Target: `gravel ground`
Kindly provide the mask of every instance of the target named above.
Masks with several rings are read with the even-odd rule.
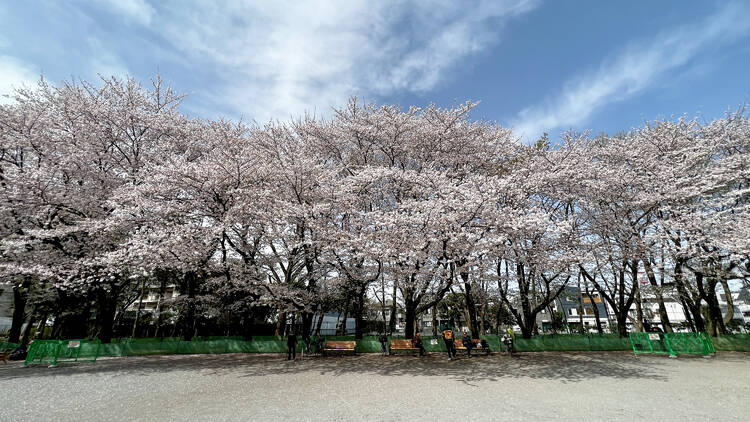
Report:
[[[610,352],[606,353],[525,353],[515,357],[495,356],[449,361],[444,355],[383,357],[372,355],[308,358],[289,363],[277,355],[201,355],[125,358],[104,358],[94,363],[63,364],[55,368],[39,367],[24,368],[18,361],[0,365],[0,421],[78,421],[135,420],[139,421],[182,420],[327,420],[568,420],[572,418],[594,420],[697,420],[750,421],[750,353],[721,353],[712,358],[647,356],[634,357],[631,353]]]

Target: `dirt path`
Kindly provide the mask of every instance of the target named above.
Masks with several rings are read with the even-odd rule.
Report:
[[[571,420],[578,417],[590,420],[699,420],[750,421],[750,354],[722,353],[711,359],[692,357],[670,359],[660,356],[635,357],[629,353],[527,353],[511,359],[503,356],[479,357],[449,362],[444,355],[432,355],[422,359],[409,356],[382,357],[375,355],[317,358],[287,362],[278,356],[233,354],[102,359],[96,363],[26,368],[15,362],[0,366],[0,384],[3,390],[0,408],[0,421],[47,420],[74,421],[135,420],[146,421],[169,420],[402,420],[406,419],[431,420],[468,420]]]

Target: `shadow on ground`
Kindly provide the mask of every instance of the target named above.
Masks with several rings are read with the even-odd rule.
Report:
[[[52,369],[44,366],[23,367],[19,361],[0,366],[0,380],[29,377],[70,376],[86,374],[116,376],[123,373],[141,375],[179,371],[205,371],[210,374],[220,373],[227,376],[241,376],[256,377],[311,372],[332,376],[355,373],[362,375],[385,376],[425,376],[446,377],[471,385],[479,381],[496,381],[506,379],[546,379],[572,383],[597,378],[667,380],[667,368],[673,364],[665,356],[641,356],[637,358],[627,352],[577,353],[568,352],[550,352],[546,353],[523,353],[510,358],[504,355],[480,356],[468,359],[464,356],[454,361],[449,361],[444,354],[434,354],[420,358],[412,356],[394,356],[384,357],[374,354],[350,356],[305,357],[294,361],[286,361],[279,355],[234,354],[214,355],[182,355],[117,358],[103,358],[95,363],[66,363]],[[710,359],[687,357],[678,359],[680,365],[709,364],[714,359],[747,361],[750,355],[729,353]]]

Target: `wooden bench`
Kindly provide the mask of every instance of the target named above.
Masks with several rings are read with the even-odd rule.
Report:
[[[356,354],[356,341],[326,341],[323,351],[324,353],[331,352],[346,352],[350,351]]]
[[[391,339],[390,344],[390,352],[392,353],[396,351],[419,352],[419,348],[415,347],[412,340],[406,339]]]
[[[481,343],[481,339],[472,339],[472,341],[474,345],[473,350],[477,350],[482,351],[486,354],[490,354],[489,345],[486,350],[483,348]],[[455,339],[454,342],[457,351],[458,350],[466,350],[466,348],[463,343],[463,339]]]

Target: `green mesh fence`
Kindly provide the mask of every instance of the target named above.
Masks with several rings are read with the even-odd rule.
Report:
[[[665,335],[670,347],[675,354],[699,354],[706,355],[716,353],[716,350],[710,337],[705,333],[667,333]]]
[[[545,335],[535,336],[529,339],[525,339],[517,335],[514,342],[514,348],[518,352],[574,351],[607,351],[630,350],[631,346],[630,341],[626,338],[619,338],[617,334],[557,334],[555,335]],[[501,343],[500,336],[485,336],[492,351],[505,351],[505,345]]]
[[[24,365],[35,364],[49,364],[53,365],[64,362],[89,361],[96,361],[101,349],[101,344],[99,340],[73,339],[75,340],[35,340],[29,347]]]
[[[716,349],[720,351],[735,351],[750,352],[750,334],[733,334],[729,335],[723,335],[711,339]]]
[[[548,335],[536,336],[530,339],[524,339],[517,335],[515,341],[515,349],[520,352],[569,351],[600,351],[631,350],[631,344],[628,338],[620,338],[615,334],[588,334],[584,335],[572,334],[560,334],[558,335]],[[423,344],[427,352],[447,352],[442,336],[423,336]],[[505,352],[505,346],[498,335],[483,335],[482,339],[486,340],[492,352]],[[376,349],[379,352],[379,342]],[[455,341],[461,341],[460,337]]]
[[[651,333],[635,332],[630,334],[630,340],[634,354],[666,354],[671,356],[675,356],[679,354],[698,354],[707,355],[716,352],[713,343],[706,333]]]
[[[557,335],[542,335],[526,339],[516,336],[514,344],[516,351],[523,352],[568,351],[600,351],[631,350],[631,342],[626,338],[620,338],[615,334],[587,334],[583,335],[575,334],[559,334]],[[423,336],[424,346],[427,352],[446,352],[445,343],[441,336],[434,337],[430,336]],[[505,352],[505,346],[501,341],[501,337],[497,335],[483,335],[482,339],[486,340],[492,352]],[[460,337],[455,341],[461,341]]]
[[[660,333],[633,332],[629,334],[629,336],[633,351],[635,355],[642,354],[662,354],[675,355],[675,353],[670,349],[665,335]]]
[[[31,344],[26,363],[56,363],[60,361],[94,360],[99,356],[138,356],[184,354],[261,353],[287,353],[286,338],[277,338],[273,336],[254,336],[251,341],[243,341],[241,337],[197,337],[192,341],[183,341],[177,338],[118,339],[108,344],[101,344],[97,341],[78,340],[80,347],[70,347],[69,340],[38,340]],[[714,353],[713,343],[704,334],[698,335],[691,333],[671,333],[667,335],[656,333],[631,333],[631,338],[620,338],[615,334],[572,334],[544,335],[526,339],[516,336],[515,347],[518,352],[568,351],[595,351],[632,350],[636,353],[661,353],[665,354],[698,353]],[[719,350],[731,350],[750,351],[750,335],[726,335],[714,340]],[[377,336],[367,336],[357,341],[357,353],[379,353],[381,349]],[[426,352],[446,352],[443,337],[423,336],[423,344]],[[498,335],[483,335],[493,352],[503,352],[505,348]],[[355,340],[352,336],[325,336],[326,341],[350,341]],[[302,352],[304,345],[300,338],[297,347],[298,354]]]
[[[423,345],[426,352],[446,352],[445,344],[442,336],[423,336]]]
[[[20,345],[18,344],[4,341],[0,341],[0,352],[11,351],[15,349]]]

